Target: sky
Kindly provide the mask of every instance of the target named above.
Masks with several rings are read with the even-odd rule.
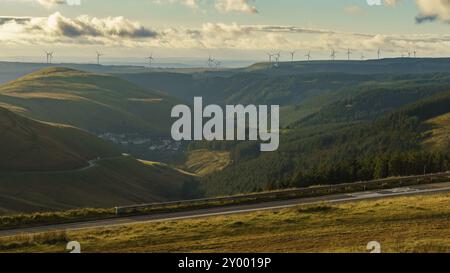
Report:
[[[55,62],[96,62],[95,51],[102,51],[105,60],[127,60],[131,62],[139,62],[151,54],[160,62],[185,62],[208,59],[209,54],[224,62],[235,60],[248,61],[263,61],[268,59],[267,53],[280,51],[284,60],[292,58],[288,52],[296,51],[295,60],[302,60],[310,50],[313,59],[329,59],[331,50],[337,50],[337,59],[348,59],[347,53],[350,48],[352,59],[375,59],[377,50],[381,49],[383,57],[395,57],[413,55],[428,57],[450,57],[450,0],[236,0],[23,0],[0,0],[0,60],[29,61],[45,61],[44,51],[55,51]]]

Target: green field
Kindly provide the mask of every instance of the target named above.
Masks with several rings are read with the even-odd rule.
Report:
[[[383,252],[450,252],[450,194],[441,195],[394,198],[375,201],[367,201],[330,206],[326,205],[304,206],[287,209],[257,212],[228,216],[220,216],[189,220],[183,220],[131,225],[111,228],[103,228],[61,233],[50,233],[36,236],[24,235],[0,240],[0,250],[4,252],[64,252],[66,242],[70,240],[80,241],[83,252],[257,252],[367,252],[366,246],[369,241],[379,241]]]

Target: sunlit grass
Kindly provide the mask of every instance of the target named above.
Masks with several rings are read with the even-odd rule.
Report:
[[[381,243],[383,252],[450,252],[450,194],[408,197],[334,205],[319,205],[293,208],[274,211],[264,211],[235,215],[211,217],[207,218],[138,224],[109,228],[104,228],[67,232],[67,239],[79,241],[84,252],[367,252],[366,246],[369,241],[377,241]],[[2,239],[1,244],[17,244],[17,248],[9,248],[5,251],[36,251],[65,252],[64,242],[48,243],[35,242],[31,244],[22,245],[20,238]]]

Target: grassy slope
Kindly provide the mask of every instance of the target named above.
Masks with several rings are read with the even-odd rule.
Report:
[[[427,131],[427,138],[425,138],[424,144],[433,148],[438,149],[448,149],[450,146],[450,113],[445,114],[429,120],[426,123],[431,127],[429,131]]]
[[[72,127],[60,125],[53,125],[35,121],[22,117],[0,107],[0,143],[3,143],[0,147],[0,172],[35,171],[69,170],[83,167],[88,165],[87,161],[99,157],[110,157],[120,155],[117,149],[103,141],[95,137],[84,131]]]
[[[184,199],[194,197],[193,192],[195,185],[194,177],[185,173],[160,165],[148,166],[130,157],[124,157],[111,145],[84,131],[71,127],[39,122],[22,117],[0,107],[0,150],[1,154],[0,161],[0,213],[46,211],[84,207],[110,207],[130,204]],[[92,167],[88,169],[88,160],[103,158]]]
[[[132,225],[112,228],[104,228],[70,232],[63,236],[49,234],[48,237],[54,237],[57,241],[43,240],[44,236],[23,236],[0,240],[3,251],[22,252],[64,252],[67,240],[80,241],[83,252],[257,252],[367,252],[366,247],[367,243],[374,240],[381,243],[383,252],[450,252],[450,229],[447,224],[450,219],[450,194],[430,196],[406,197],[329,206],[314,206],[300,207],[275,211],[255,212],[237,215],[211,217],[202,219],[184,220]]]
[[[68,124],[97,133],[111,132],[116,133],[137,133],[149,135],[159,135],[169,133],[170,111],[176,101],[159,92],[148,90],[144,90],[126,81],[107,75],[90,73],[64,68],[48,68],[33,73],[26,76],[0,86],[0,103],[14,111],[20,110],[24,115],[32,118],[45,121]]]
[[[224,168],[230,164],[230,153],[228,152],[215,151],[211,151],[204,149],[194,150],[189,152],[187,160],[184,167],[189,171],[201,176],[202,176],[223,170]]]
[[[150,166],[142,163],[130,157],[113,158],[100,161],[96,167],[83,171],[44,173],[0,174],[0,210],[10,213],[17,212],[28,212],[62,210],[84,207],[112,207],[116,206],[184,199],[196,197],[193,192],[196,184],[195,177],[168,167],[158,165]]]

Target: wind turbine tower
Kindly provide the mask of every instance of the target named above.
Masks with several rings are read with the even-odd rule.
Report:
[[[332,61],[333,60],[334,61],[336,57],[336,53],[335,49],[332,49],[332,51],[330,55]]]
[[[211,57],[213,56],[209,55],[209,57],[207,61],[208,65],[208,66],[210,69],[213,65],[215,61],[214,58]]]
[[[348,61],[350,61],[350,57],[352,54],[352,52],[349,48],[347,51]]]
[[[153,57],[153,53],[151,53],[149,57],[145,58],[148,60],[149,67],[151,70],[152,66],[152,63],[154,59]]]
[[[103,54],[102,53],[97,51],[96,53],[97,57],[97,64],[100,65],[100,58],[105,55]]]
[[[378,56],[378,59],[382,58],[381,57],[381,50],[379,47],[377,52]]]
[[[304,56],[307,58],[308,62],[311,60],[311,51],[310,51]]]
[[[52,62],[53,52],[45,51],[46,55],[46,62],[47,64],[51,64]]]
[[[296,53],[296,51],[292,51],[291,53],[290,51],[291,57],[291,61],[294,62],[294,57]]]

